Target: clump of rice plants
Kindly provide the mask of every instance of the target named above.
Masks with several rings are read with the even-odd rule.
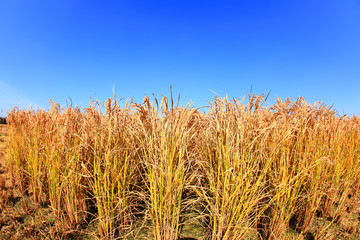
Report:
[[[261,106],[262,100],[260,96],[254,101],[245,106],[237,100],[230,101],[226,99],[215,99],[208,112],[209,123],[202,129],[201,140],[198,144],[201,149],[200,156],[203,175],[202,183],[197,191],[203,202],[205,210],[204,214],[208,216],[207,226],[209,239],[239,239],[244,238],[253,231],[257,220],[266,207],[266,178],[272,160],[263,161],[266,156],[264,145],[269,137],[272,126],[268,126],[266,121],[262,121],[262,116],[257,112]]]
[[[150,103],[148,98],[144,98],[144,104],[138,108],[141,114],[138,116],[139,134],[139,138],[142,148],[142,159],[140,159],[144,169],[144,181],[146,186],[148,209],[152,225],[152,235],[153,239],[176,239],[180,236],[181,216],[184,210],[189,203],[184,199],[184,193],[191,184],[193,177],[193,173],[191,170],[191,159],[189,158],[191,150],[190,146],[191,140],[195,135],[193,127],[189,126],[193,115],[196,111],[192,109],[178,107],[169,109],[168,104],[168,100],[165,96],[161,102],[159,107],[156,108]]]

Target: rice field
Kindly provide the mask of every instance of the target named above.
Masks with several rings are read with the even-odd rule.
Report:
[[[152,100],[145,96],[141,104],[130,101],[122,102],[114,98],[103,102],[92,102],[88,108],[80,109],[75,106],[62,107],[58,104],[51,102],[52,108],[47,110],[35,109],[22,110],[14,108],[8,115],[7,163],[14,183],[22,194],[28,196],[40,207],[48,207],[54,219],[51,230],[39,238],[67,239],[83,229],[94,228],[91,238],[108,239],[146,239],[165,240],[188,239],[339,239],[343,236],[358,238],[360,230],[360,117],[339,116],[335,111],[321,103],[311,105],[302,98],[295,100],[277,98],[275,104],[267,105],[265,95],[249,95],[248,100],[214,98],[206,108],[196,109],[189,104],[184,107],[174,104],[172,97]],[[331,230],[340,227],[344,232],[340,237]]]

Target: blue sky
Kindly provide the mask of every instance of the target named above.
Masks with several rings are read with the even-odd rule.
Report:
[[[192,100],[196,107],[206,105],[206,100],[211,100],[215,95],[241,98],[253,88],[253,92],[259,94],[271,91],[270,99],[304,96],[310,104],[320,100],[336,108],[340,114],[360,114],[360,10],[360,2],[356,0],[290,0],[268,1],[264,0],[238,1],[183,0],[179,1],[99,1],[65,0],[48,1],[2,0],[0,4],[0,115],[15,106],[25,108],[32,106],[47,108],[49,98],[64,105],[70,96],[76,106],[87,107],[91,96],[102,101],[113,95],[113,85],[117,97],[133,98],[139,102],[145,94],[168,95],[171,84],[175,95],[181,94],[182,104]]]

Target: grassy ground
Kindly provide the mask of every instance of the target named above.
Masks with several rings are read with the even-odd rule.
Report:
[[[34,203],[31,193],[27,193],[21,194],[18,188],[16,180],[11,178],[6,160],[6,147],[7,125],[0,125],[0,239],[90,239],[99,238],[98,229],[95,221],[90,221],[87,225],[80,226],[76,229],[71,231],[64,231],[58,227],[56,218],[52,213],[52,211],[48,205],[38,205]],[[335,219],[325,219],[319,213],[309,231],[305,234],[301,234],[294,231],[290,228],[284,239],[360,239],[360,200],[356,199],[358,208],[349,215],[346,222],[336,223]],[[203,228],[196,222],[184,226],[182,235],[182,239],[204,239]],[[147,232],[144,229],[140,238],[146,239]],[[247,237],[253,239],[257,239],[256,235]]]

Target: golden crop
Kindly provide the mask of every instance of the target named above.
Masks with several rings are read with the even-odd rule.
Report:
[[[93,103],[89,108],[81,109],[71,106],[64,108],[53,102],[50,110],[25,110],[13,109],[6,118],[9,123],[8,158],[11,171],[23,191],[31,193],[37,203],[50,205],[58,219],[58,228],[68,231],[92,219],[96,219],[100,235],[104,239],[124,238],[140,236],[142,231],[147,231],[150,239],[179,239],[183,224],[194,219],[200,219],[208,239],[246,239],[253,236],[263,239],[281,239],[289,227],[306,233],[316,214],[332,217],[333,221],[342,222],[346,216],[344,212],[356,208],[360,184],[360,117],[339,117],[335,112],[321,104],[312,106],[300,98],[296,101],[278,99],[271,107],[264,107],[264,96],[251,95],[247,104],[240,101],[216,98],[210,104],[206,113],[190,107],[175,106],[164,96],[160,103],[152,104],[146,96],[141,104],[126,102],[125,107],[120,108],[118,100],[110,99],[103,103]]]

